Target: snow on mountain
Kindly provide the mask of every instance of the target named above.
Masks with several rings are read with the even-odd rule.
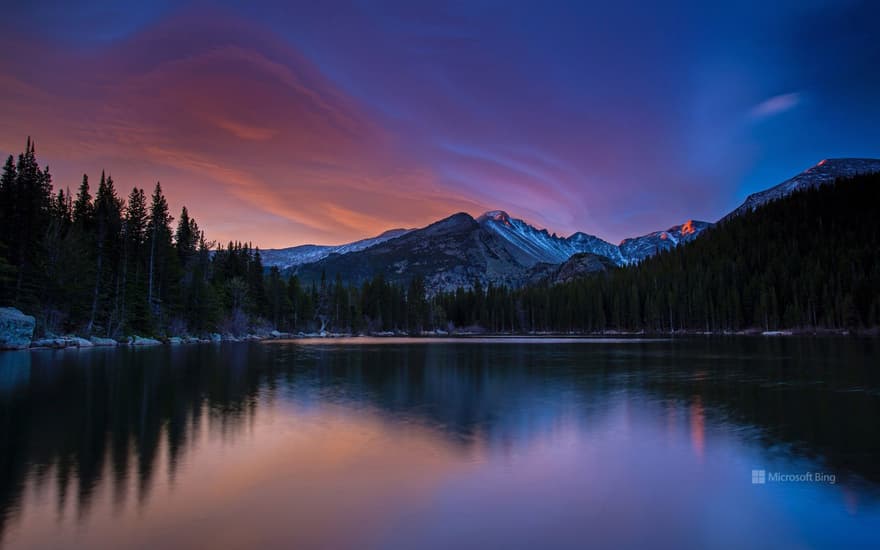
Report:
[[[479,224],[504,239],[510,245],[506,248],[520,264],[529,267],[538,263],[561,264],[576,254],[588,253],[606,257],[618,265],[636,263],[663,250],[667,250],[681,243],[690,241],[712,224],[706,222],[691,220],[663,231],[658,231],[637,237],[626,239],[616,246],[595,236],[580,232],[565,238],[550,233],[545,229],[538,229],[521,220],[511,217],[504,211],[497,210],[484,213],[476,219]]]
[[[618,248],[626,264],[637,263],[662,251],[671,249],[682,243],[689,242],[698,236],[713,224],[706,222],[693,220],[688,220],[684,224],[673,226],[664,231],[658,231],[637,237],[624,239],[620,244]]]
[[[636,262],[648,256],[694,238],[710,224],[691,221],[668,229],[625,241],[626,254],[618,247],[591,235],[580,233],[565,238],[534,227],[501,211],[488,211],[475,219],[465,213],[459,213],[420,229],[412,230],[396,238],[345,254],[330,254],[315,262],[295,266],[292,271],[305,281],[314,281],[323,275],[332,278],[339,274],[347,281],[359,284],[379,274],[387,281],[404,284],[414,276],[422,277],[430,293],[470,287],[477,282],[485,287],[490,284],[518,287],[543,281],[555,283],[606,270],[614,266]]]
[[[865,173],[880,172],[880,159],[854,158],[840,158],[836,159],[825,159],[794,177],[766,190],[748,196],[743,204],[725,216],[721,221],[740,215],[766,203],[786,196],[796,191],[816,187],[833,181],[841,177],[849,177]]]
[[[304,264],[313,263],[325,258],[331,254],[345,254],[360,251],[408,233],[411,229],[391,229],[375,237],[335,246],[309,244],[281,249],[268,249],[261,252],[261,258],[264,266],[269,267],[276,266],[281,270]]]
[[[618,265],[630,264],[692,238],[709,225],[704,222],[692,222],[632,239],[627,239],[617,246],[592,235],[581,232],[575,233],[568,237],[561,237],[544,229],[539,229],[500,210],[492,210],[484,213],[475,220],[464,214],[458,214],[430,225],[417,232],[426,234],[421,240],[411,240],[411,244],[426,242],[435,234],[443,235],[453,226],[457,227],[463,215],[493,238],[491,249],[503,254],[510,261],[525,268],[530,268],[540,264],[562,264],[575,255],[587,253],[605,257]],[[417,230],[394,229],[372,238],[336,246],[304,245],[282,249],[270,249],[261,252],[263,263],[266,267],[276,266],[283,270],[319,262],[333,255],[344,255],[365,250],[399,237],[412,233]]]
[[[520,219],[512,218],[503,210],[487,211],[476,219],[479,224],[504,239],[508,244],[507,250],[523,265],[530,266],[540,263],[561,264],[575,254],[587,252],[607,257],[618,263],[623,263],[623,259],[618,249],[614,245],[594,236],[578,232],[567,238],[560,237],[555,234],[551,234],[545,229],[538,229]]]
[[[619,247],[608,242],[598,237],[581,232],[576,232],[567,239],[579,253],[587,252],[608,258],[618,265],[622,265],[628,263],[627,259],[623,256]]]
[[[269,249],[261,251],[261,258],[264,266],[269,267],[277,266],[282,269],[298,265],[317,261],[327,256],[334,247],[330,246],[308,244],[282,249]]]

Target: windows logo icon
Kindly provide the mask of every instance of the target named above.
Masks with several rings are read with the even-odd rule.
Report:
[[[760,470],[751,470],[751,478],[752,484],[766,484],[766,471],[762,469]]]

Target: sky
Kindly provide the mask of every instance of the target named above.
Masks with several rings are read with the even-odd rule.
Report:
[[[880,157],[880,41],[876,37],[880,3],[847,1],[637,2],[538,1],[392,2],[77,2],[36,0],[5,5],[0,23],[0,154],[19,153],[32,135],[40,162],[50,165],[56,187],[76,188],[84,172],[96,179],[106,169],[122,193],[160,181],[175,213],[185,204],[211,239],[249,241],[263,248],[347,242],[399,227],[419,227],[462,210],[475,215],[497,208],[564,236],[580,230],[613,242],[694,219],[715,221],[753,192],[776,184],[828,157]]]

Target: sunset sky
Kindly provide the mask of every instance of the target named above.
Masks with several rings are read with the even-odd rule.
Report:
[[[38,158],[51,167],[56,186],[76,188],[83,172],[97,178],[103,168],[112,174],[122,194],[161,181],[175,214],[185,203],[211,238],[246,240],[265,248],[310,243],[334,244],[371,236],[391,227],[417,227],[458,211],[500,209],[561,234],[582,230],[614,242],[694,218],[713,221],[754,191],[768,187],[829,156],[880,156],[880,3],[836,1],[732,2],[561,2],[224,2],[222,7],[176,2],[130,3],[19,2],[4,6],[0,34],[0,153],[21,152],[28,134],[36,140]]]

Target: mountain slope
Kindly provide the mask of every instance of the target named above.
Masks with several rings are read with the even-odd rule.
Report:
[[[712,226],[711,223],[693,220],[689,220],[683,224],[674,226],[664,231],[659,231],[632,238],[624,239],[618,247],[621,255],[627,264],[637,263],[660,252],[674,248],[680,244],[692,241],[706,229]]]
[[[404,283],[415,276],[424,277],[428,290],[433,292],[471,286],[477,281],[484,286],[492,283],[518,287],[527,267],[511,254],[506,243],[495,233],[484,229],[476,220],[466,213],[459,213],[419,229],[359,251],[342,254],[332,254],[319,261],[295,267],[293,271],[305,281],[318,281],[323,274],[331,280],[339,274],[346,281],[358,284],[379,274],[389,281]]]
[[[269,267],[275,266],[285,270],[294,266],[318,261],[332,254],[344,254],[359,251],[405,234],[412,230],[406,229],[393,229],[384,232],[378,236],[336,246],[328,245],[316,245],[310,244],[280,249],[268,249],[261,252],[262,261],[264,266]]]
[[[482,226],[502,238],[506,243],[507,250],[522,264],[528,266],[543,262],[557,264],[564,262],[574,254],[587,252],[608,257],[618,263],[624,263],[617,247],[597,237],[580,232],[566,238],[551,234],[545,229],[538,229],[519,219],[513,218],[503,211],[498,210],[486,212],[475,220]]]
[[[880,172],[880,159],[856,158],[840,158],[836,159],[825,159],[794,177],[766,190],[748,196],[743,204],[725,216],[720,221],[726,220],[752,210],[768,202],[782,198],[798,190],[814,188],[824,184],[833,182],[838,178]]]

